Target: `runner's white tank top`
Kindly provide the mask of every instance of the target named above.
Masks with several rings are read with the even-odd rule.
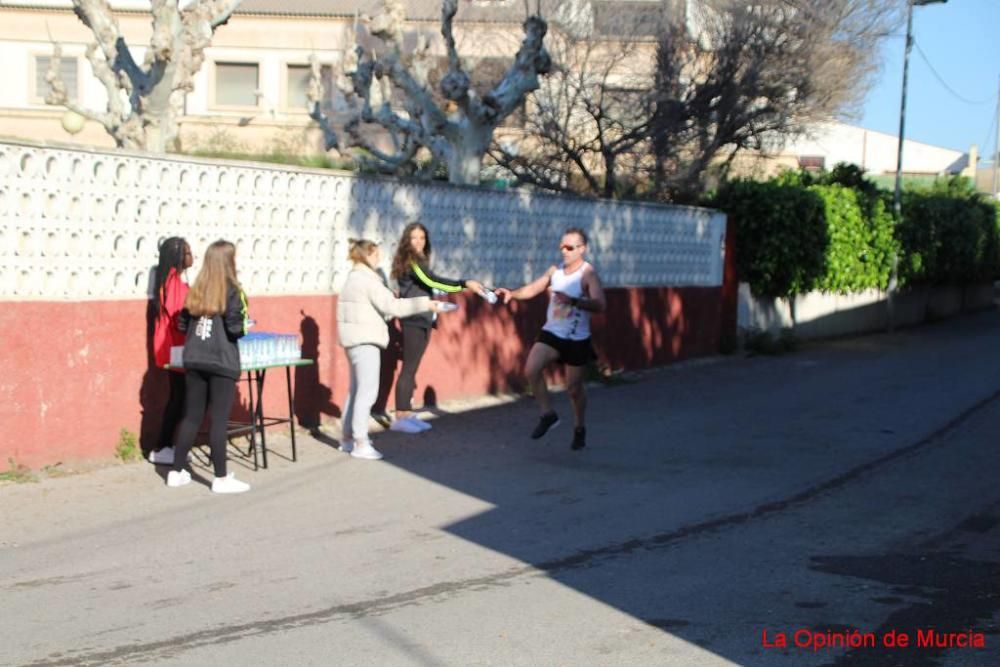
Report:
[[[590,313],[568,304],[556,304],[553,295],[550,293],[546,322],[542,329],[560,338],[572,340],[584,340],[590,337]],[[554,292],[561,292],[573,298],[584,298],[582,279],[585,270],[591,266],[585,261],[577,270],[570,274],[566,274],[562,265],[554,272],[550,280],[550,289]]]

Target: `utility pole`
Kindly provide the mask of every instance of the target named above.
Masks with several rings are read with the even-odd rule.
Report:
[[[897,165],[895,179],[893,210],[897,223],[901,220],[901,184],[903,151],[905,132],[905,118],[907,94],[909,57],[912,49],[912,21],[914,1],[910,0],[907,4],[907,21],[903,67],[902,87],[897,151]],[[894,257],[893,278],[896,274],[895,258]],[[890,294],[894,285],[890,284]]]
[[[998,199],[998,186],[1000,186],[1000,77],[998,77],[998,84],[997,105],[995,121],[996,127],[995,143],[993,165],[992,194],[994,199]]]
[[[939,3],[946,3],[948,0],[907,0],[907,24],[905,42],[899,128],[893,209],[896,226],[900,224],[902,219],[901,208],[901,188],[903,149],[905,137],[905,120],[909,58],[913,43],[912,28],[913,7]],[[891,269],[887,292],[887,315],[889,332],[894,331],[894,303],[898,280],[898,253],[894,251],[892,256]]]

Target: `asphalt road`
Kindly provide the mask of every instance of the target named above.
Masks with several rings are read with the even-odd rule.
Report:
[[[1000,485],[1000,335],[1000,313],[993,311],[918,329],[811,345],[780,357],[724,358],[651,372],[631,382],[592,389],[588,449],[571,453],[566,424],[538,443],[527,438],[536,416],[528,400],[440,415],[426,435],[380,434],[384,462],[355,461],[329,447],[332,437],[302,438],[298,464],[273,456],[270,470],[252,473],[234,461],[232,467],[255,487],[245,496],[215,497],[202,483],[169,490],[153,466],[138,463],[0,489],[0,665],[718,665],[1000,665]],[[983,648],[921,646],[934,638],[983,644]],[[816,646],[871,635],[875,647]],[[885,647],[886,639],[908,635],[908,648]],[[289,451],[276,437],[273,452]]]

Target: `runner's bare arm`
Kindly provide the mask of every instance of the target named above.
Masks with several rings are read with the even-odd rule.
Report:
[[[549,267],[545,273],[534,281],[516,289],[512,290],[505,288],[498,288],[496,291],[497,295],[502,299],[504,303],[508,303],[511,299],[522,300],[530,299],[544,291],[548,286],[550,282],[552,274],[557,270],[554,265]]]

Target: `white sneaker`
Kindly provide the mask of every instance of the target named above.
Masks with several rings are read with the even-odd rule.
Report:
[[[409,416],[408,418],[396,419],[389,428],[393,431],[411,434],[421,433],[424,429],[413,421]]]
[[[338,449],[341,452],[350,454],[354,448],[354,444],[352,440],[344,440],[340,442]]]
[[[417,426],[423,431],[428,431],[432,429],[432,425],[429,423],[420,419],[414,415],[406,418],[411,422]]]
[[[188,484],[192,481],[190,473],[186,470],[177,471],[171,470],[167,476],[167,487],[180,487]]]
[[[379,460],[383,458],[383,456],[379,451],[374,448],[370,442],[356,443],[350,453],[352,457],[369,460]]]
[[[235,478],[234,473],[230,473],[223,477],[214,477],[211,489],[213,493],[227,494],[242,493],[250,490],[250,485]]]
[[[174,449],[171,447],[165,447],[158,451],[149,451],[148,460],[152,463],[158,465],[172,465],[174,461]]]

